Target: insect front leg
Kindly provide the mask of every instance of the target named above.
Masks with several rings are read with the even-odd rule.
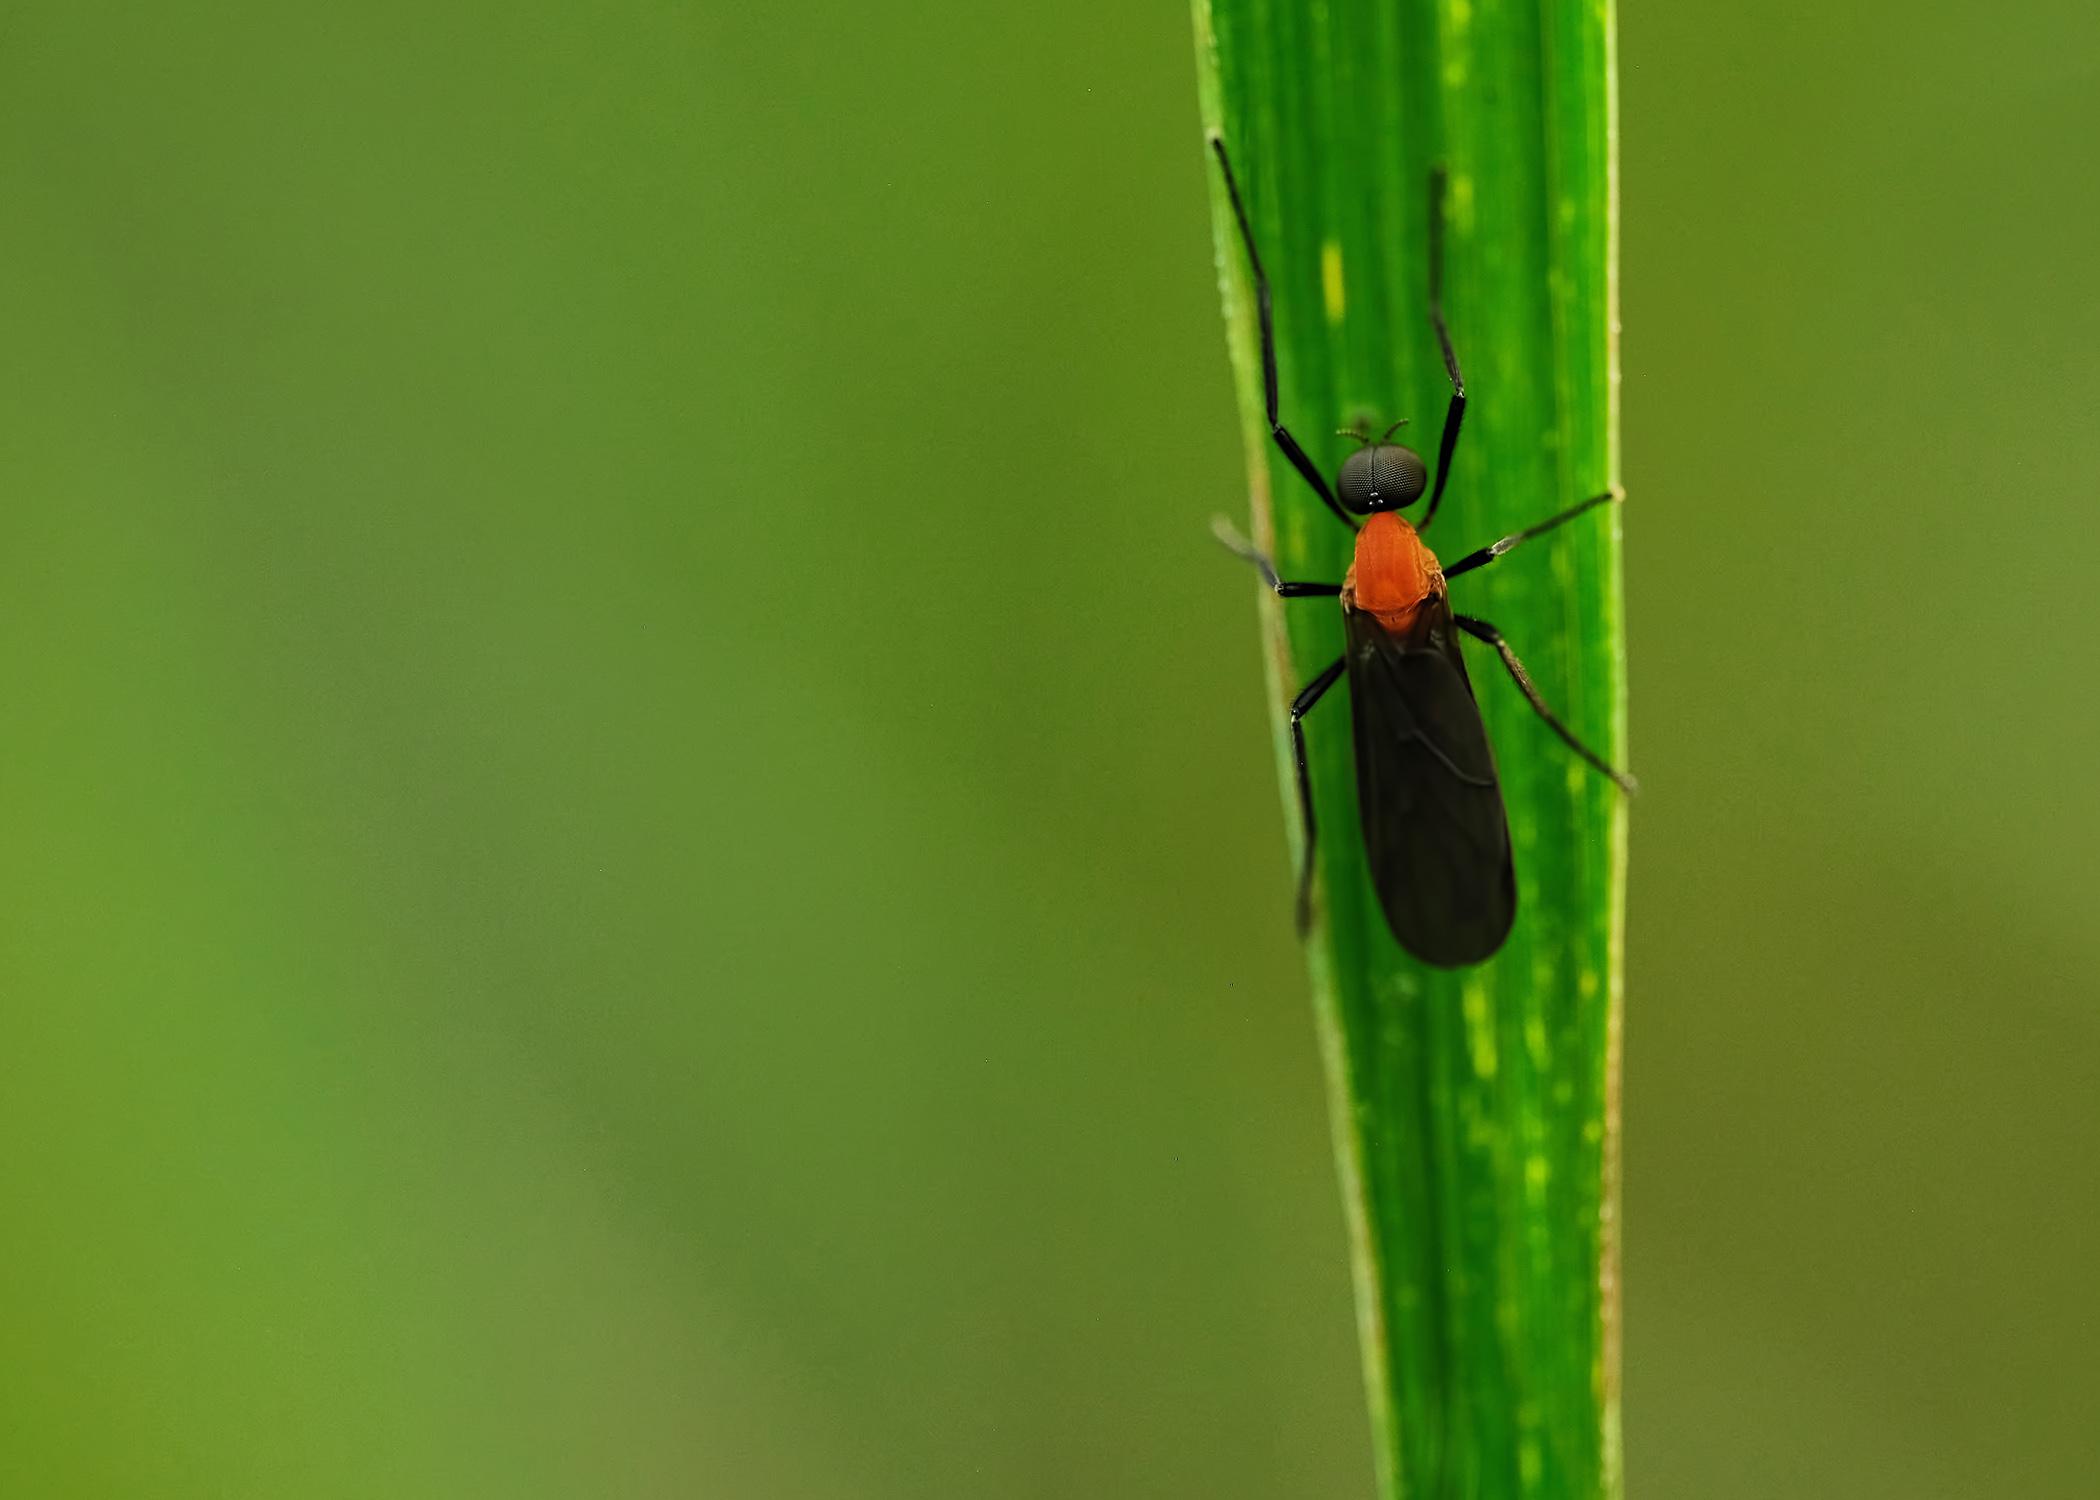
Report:
[[[1459,628],[1492,646],[1497,652],[1509,673],[1536,713],[1564,742],[1593,767],[1630,794],[1638,791],[1638,784],[1631,775],[1616,769],[1574,735],[1544,702],[1523,664],[1495,626],[1487,621],[1455,613],[1451,618]]]
[[[1445,319],[1442,303],[1445,173],[1441,166],[1431,173],[1429,190],[1428,241],[1429,297],[1431,318],[1453,393],[1448,405],[1440,439],[1437,472],[1433,490],[1418,530],[1426,530],[1432,522],[1447,484],[1465,411],[1467,399],[1462,373]]]
[[[1356,524],[1339,504],[1327,481],[1279,419],[1279,384],[1270,287],[1222,138],[1214,133],[1209,139],[1222,171],[1230,202],[1240,231],[1255,286],[1260,333],[1266,416],[1273,440],[1300,475],[1341,522],[1355,532]]]

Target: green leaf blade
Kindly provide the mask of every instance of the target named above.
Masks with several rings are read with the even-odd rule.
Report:
[[[1324,904],[1310,954],[1351,1232],[1381,1485],[1386,1496],[1593,1497],[1619,1494],[1615,1201],[1625,822],[1622,794],[1567,754],[1484,652],[1472,652],[1475,685],[1497,752],[1519,868],[1519,923],[1494,961],[1456,974],[1423,969],[1394,945],[1364,874],[1342,693],[1308,719]],[[1328,434],[1351,419],[1411,417],[1413,444],[1432,453],[1449,390],[1426,315],[1426,184],[1433,163],[1449,171],[1446,305],[1472,404],[1432,546],[1452,558],[1607,487],[1616,479],[1615,111],[1609,4],[1488,0],[1195,0],[1204,122],[1230,146],[1274,288],[1284,420],[1330,474],[1344,451]],[[1453,585],[1457,606],[1498,624],[1576,734],[1623,762],[1625,701],[1617,508],[1606,506]],[[1347,567],[1351,541],[1268,442],[1250,285],[1222,193],[1216,195],[1217,240],[1252,482],[1255,533],[1287,576],[1337,579]],[[1341,649],[1336,611],[1264,602],[1270,685],[1279,704]],[[1293,827],[1296,819],[1280,717],[1277,750]]]

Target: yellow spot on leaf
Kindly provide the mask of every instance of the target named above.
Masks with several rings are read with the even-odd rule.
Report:
[[[1541,1448],[1537,1439],[1527,1435],[1519,1441],[1519,1471],[1520,1483],[1528,1491],[1536,1487],[1543,1476],[1543,1461]]]
[[[1471,233],[1474,229],[1476,208],[1474,179],[1467,173],[1455,173],[1450,178],[1448,188],[1448,211],[1450,224],[1455,232],[1462,235]]]
[[[1498,1056],[1495,1036],[1486,993],[1478,984],[1467,984],[1463,990],[1462,1009],[1473,1071],[1482,1080],[1495,1078],[1498,1067]]]
[[[1322,253],[1322,279],[1326,314],[1330,322],[1338,324],[1342,322],[1346,308],[1345,284],[1341,248],[1337,242],[1331,240],[1324,243]]]

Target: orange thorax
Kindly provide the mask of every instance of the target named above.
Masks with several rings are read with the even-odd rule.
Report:
[[[1443,574],[1436,558],[1409,522],[1392,511],[1370,515],[1357,536],[1354,561],[1345,579],[1341,596],[1344,605],[1371,614],[1391,634],[1404,635],[1410,630],[1424,600],[1443,591]]]

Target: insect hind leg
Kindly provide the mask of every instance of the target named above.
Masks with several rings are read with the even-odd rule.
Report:
[[[1346,657],[1338,657],[1300,692],[1291,705],[1289,720],[1303,830],[1302,860],[1297,883],[1295,909],[1297,929],[1302,937],[1310,931],[1317,828],[1302,721],[1311,708],[1323,697],[1340,677],[1346,664]]]
[[[1546,705],[1521,661],[1496,627],[1487,621],[1455,613],[1452,620],[1460,629],[1490,645],[1496,650],[1508,672],[1535,712],[1565,743],[1589,764],[1630,795],[1638,790],[1638,782],[1629,774],[1617,769],[1579,739]]]

